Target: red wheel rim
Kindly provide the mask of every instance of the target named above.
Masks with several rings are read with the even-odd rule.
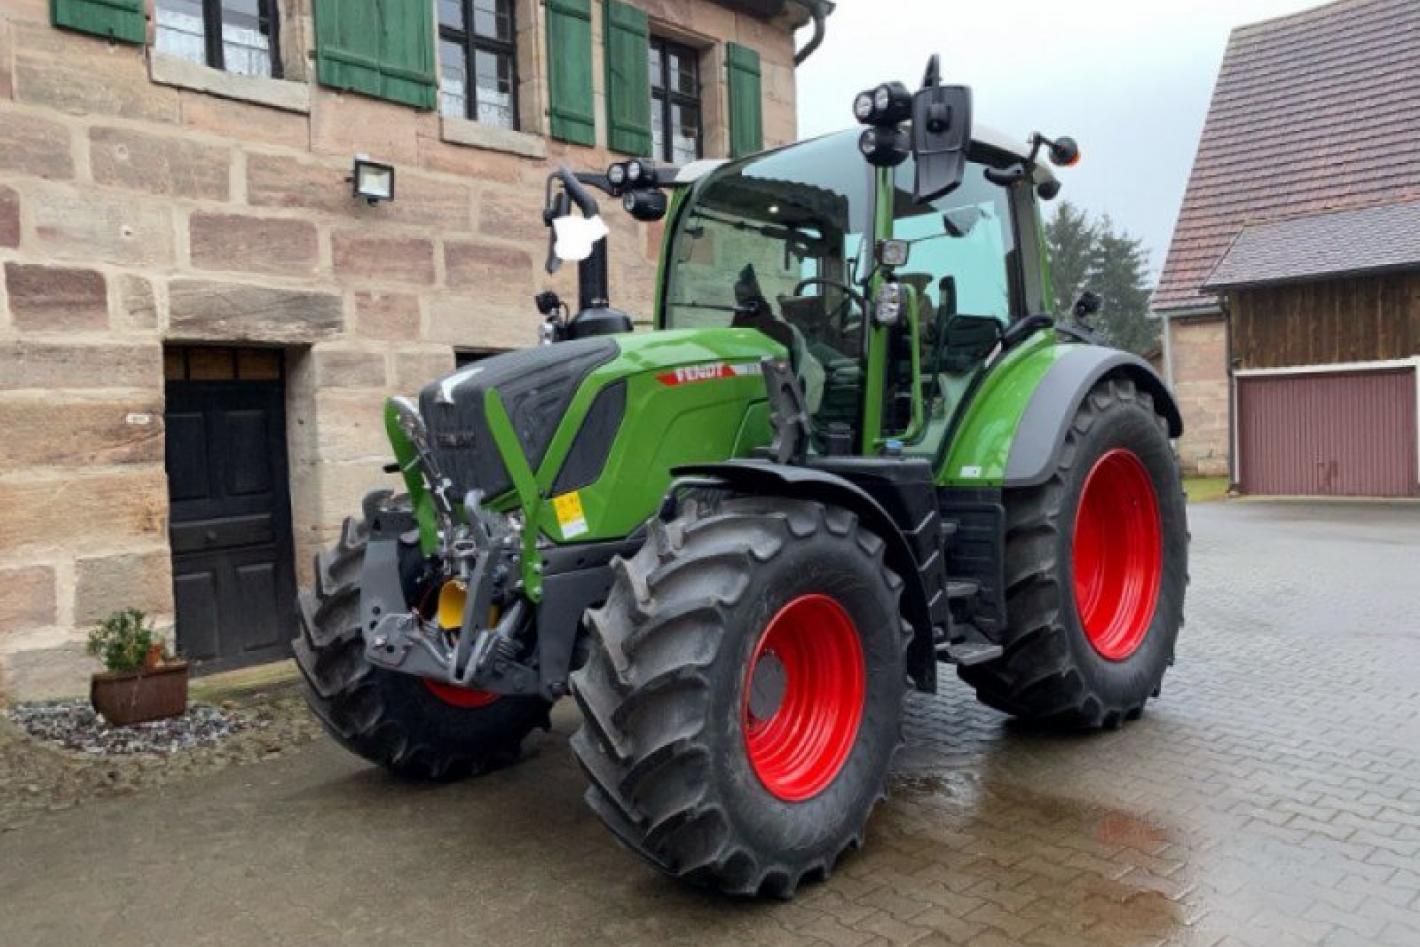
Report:
[[[501,695],[492,692],[461,687],[424,678],[424,684],[433,695],[449,705],[463,709],[473,709],[485,707],[499,700]]]
[[[1086,479],[1076,517],[1073,538],[1073,567],[1075,600],[1079,619],[1092,646],[1105,658],[1117,661],[1130,657],[1142,643],[1152,622],[1162,578],[1162,537],[1156,495],[1147,470],[1134,452],[1119,447],[1104,454],[1095,464]]]
[[[807,594],[791,600],[770,620],[755,648],[743,683],[742,722],[749,761],[760,782],[773,796],[791,803],[815,797],[834,780],[852,751],[863,713],[866,679],[862,647],[856,627],[844,609],[833,599],[823,594]]]

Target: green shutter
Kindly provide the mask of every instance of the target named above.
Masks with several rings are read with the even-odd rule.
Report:
[[[427,109],[434,108],[437,93],[432,6],[427,0],[316,0],[314,6],[317,40],[317,75],[322,84]]]
[[[638,8],[617,0],[606,0],[604,23],[607,93],[608,145],[610,150],[632,155],[649,155],[652,149],[651,120],[651,98],[649,74],[649,31],[647,14]]]
[[[760,58],[755,50],[732,42],[727,44],[727,58],[730,123],[730,157],[739,158],[763,150],[763,115]]]
[[[97,35],[117,41],[136,44],[146,44],[146,24],[143,0],[51,0],[51,15],[54,26]]]
[[[550,133],[551,137],[577,144],[591,146],[596,144],[592,80],[591,0],[546,0]]]

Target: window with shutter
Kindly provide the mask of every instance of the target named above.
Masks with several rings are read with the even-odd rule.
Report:
[[[433,5],[425,0],[314,0],[317,41],[317,75],[322,84],[427,109],[434,108],[437,90],[434,55]]]
[[[730,149],[732,158],[738,158],[763,150],[763,115],[760,58],[756,50],[731,42],[727,44],[727,58],[730,122]]]
[[[551,137],[577,144],[590,146],[596,144],[592,78],[591,0],[547,0],[546,7],[548,46],[548,72],[550,133]]]
[[[652,135],[654,156],[672,164],[685,165],[703,156],[699,67],[699,54],[697,50],[654,36],[650,42],[650,60],[652,116]]]
[[[51,0],[51,18],[54,26],[92,34],[127,43],[142,44],[146,42],[146,25],[143,0]]]
[[[652,149],[651,130],[651,100],[648,57],[650,40],[647,15],[644,11],[618,0],[606,0],[604,21],[608,120],[608,146],[610,150],[632,155],[649,155]]]

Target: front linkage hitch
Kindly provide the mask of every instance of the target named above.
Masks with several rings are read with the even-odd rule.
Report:
[[[361,605],[367,659],[374,665],[466,688],[516,694],[539,693],[539,672],[518,660],[527,647],[519,636],[527,627],[525,599],[512,593],[511,583],[518,572],[521,545],[517,531],[504,516],[483,509],[478,491],[470,491],[463,501],[467,523],[449,530],[444,558],[450,577],[465,589],[461,629],[453,632],[415,611],[405,611],[397,561],[399,543],[372,538],[367,555]]]

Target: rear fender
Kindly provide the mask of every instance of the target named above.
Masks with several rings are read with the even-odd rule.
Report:
[[[676,477],[708,478],[735,492],[758,496],[778,496],[796,499],[807,499],[852,510],[869,530],[883,539],[886,545],[885,559],[889,567],[903,580],[902,613],[913,629],[914,639],[908,651],[908,672],[920,691],[935,692],[936,661],[928,599],[922,584],[917,561],[902,531],[882,505],[859,486],[833,473],[804,466],[784,465],[758,460],[733,460],[725,462],[678,467],[672,472]],[[672,495],[677,488],[674,482],[669,491]]]
[[[1007,354],[982,379],[947,445],[943,466],[936,472],[939,485],[974,488],[1012,488],[1037,486],[1051,475],[1070,424],[1089,390],[1104,377],[1111,375],[1126,377],[1152,396],[1157,410],[1167,419],[1170,437],[1178,437],[1184,428],[1178,407],[1167,387],[1147,362],[1129,353],[1101,346],[1058,341],[1044,331]]]

